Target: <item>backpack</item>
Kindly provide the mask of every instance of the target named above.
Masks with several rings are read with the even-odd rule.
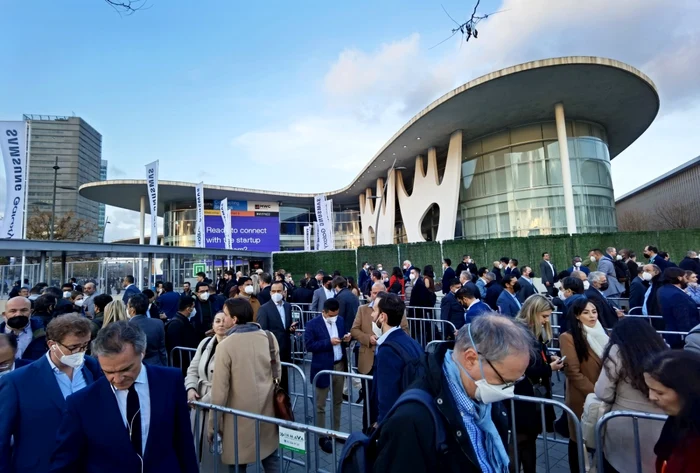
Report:
[[[622,261],[616,261],[618,260],[614,261],[613,260],[613,264],[615,272],[616,278],[620,282],[626,282],[630,278],[628,266]]]
[[[403,346],[399,344],[387,341],[382,344],[382,348],[390,348],[401,358],[404,363],[404,367],[402,375],[402,391],[406,391],[413,381],[419,377],[419,371],[422,367],[422,363],[420,363],[423,354],[417,357],[407,352]]]
[[[372,472],[379,448],[378,442],[382,428],[400,406],[412,402],[416,402],[426,407],[432,415],[435,432],[435,445],[438,452],[444,452],[447,448],[446,444],[447,438],[443,420],[435,405],[435,400],[427,391],[420,389],[410,389],[402,394],[386,416],[370,436],[360,432],[353,432],[347,440],[341,453],[337,473],[368,473]]]

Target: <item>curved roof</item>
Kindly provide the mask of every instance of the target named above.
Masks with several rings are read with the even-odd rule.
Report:
[[[425,154],[427,147],[446,144],[452,131],[463,129],[463,143],[503,129],[539,121],[553,121],[555,103],[564,103],[566,118],[595,122],[606,127],[610,157],[614,158],[635,141],[651,124],[659,110],[659,96],[652,80],[635,68],[618,61],[603,58],[576,56],[533,61],[503,69],[475,79],[440,97],[408,121],[377,153],[350,184],[327,195],[337,203],[355,203],[359,194],[366,188],[375,186],[377,177],[385,177],[395,158],[397,166],[413,168],[416,155]],[[114,180],[84,184],[80,189],[80,194],[92,200],[121,208],[139,211],[140,197],[146,194],[145,180]],[[311,203],[314,193],[289,193],[210,185],[205,185],[206,199],[229,198],[243,200],[283,201],[287,205]],[[194,200],[194,183],[159,181],[159,201],[164,202],[178,200]],[[160,203],[159,214],[165,209]]]

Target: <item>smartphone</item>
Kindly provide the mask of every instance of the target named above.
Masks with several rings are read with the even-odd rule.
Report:
[[[563,356],[563,357],[559,359],[559,363],[564,363],[564,361],[565,361],[567,357],[565,356]]]

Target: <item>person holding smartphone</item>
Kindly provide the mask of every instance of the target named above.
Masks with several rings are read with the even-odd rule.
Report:
[[[564,359],[549,354],[548,347],[553,337],[550,319],[555,306],[543,295],[535,294],[526,299],[516,320],[526,326],[533,335],[535,341],[529,365],[525,372],[525,377],[515,385],[514,394],[533,397],[552,398],[551,379],[552,373],[561,370],[564,366]],[[514,401],[514,411],[510,415],[515,415],[516,427],[515,439],[511,439],[509,446],[509,451],[511,471],[519,471],[522,464],[524,473],[536,473],[536,466],[537,457],[536,444],[538,435],[543,432],[540,411],[541,405],[535,403]],[[552,433],[555,417],[553,406],[545,404],[545,430]],[[519,465],[515,468],[514,444],[517,444]]]

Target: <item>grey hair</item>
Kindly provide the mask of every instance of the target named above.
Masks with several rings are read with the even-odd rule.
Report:
[[[590,283],[593,284],[601,281],[601,279],[605,277],[606,279],[606,274],[602,272],[598,271],[594,271],[590,273],[588,277]]]
[[[521,323],[517,323],[511,318],[493,312],[475,318],[471,324],[464,325],[457,333],[454,350],[459,353],[463,353],[469,348],[473,348],[486,359],[493,362],[501,361],[510,355],[527,353],[530,357],[534,356],[534,335]],[[471,340],[468,332],[471,325]]]
[[[117,321],[102,328],[95,339],[92,343],[92,354],[95,356],[110,356],[120,354],[125,348],[126,344],[131,344],[136,353],[145,353],[147,344],[147,338],[143,330],[136,325],[132,324],[127,321]]]
[[[465,270],[460,273],[460,277],[463,277],[467,279],[467,280],[471,280],[471,274],[469,271]]]
[[[485,278],[490,280],[491,281],[497,280],[496,279],[495,273],[491,272],[489,272],[484,274]]]
[[[616,248],[614,247],[610,247],[606,248],[606,253],[611,253],[614,249],[616,252]]]
[[[687,257],[692,257],[692,256],[697,254],[697,252],[692,250],[689,250],[687,253]]]

